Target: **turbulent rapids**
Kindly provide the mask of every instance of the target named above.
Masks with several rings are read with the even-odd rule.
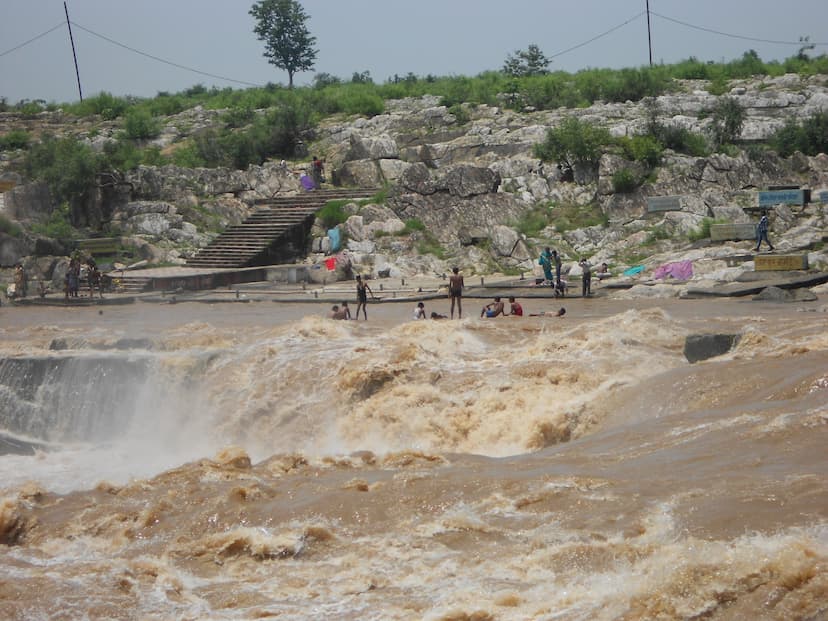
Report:
[[[370,323],[328,321],[312,306],[272,313],[272,306],[255,305],[199,316],[182,305],[163,316],[120,317],[118,322],[58,328],[27,321],[3,329],[0,380],[0,618],[218,619],[694,619],[816,619],[828,616],[828,466],[824,457],[828,423],[828,326],[825,314],[735,302],[662,302],[660,306],[594,300],[560,318],[405,322],[381,306]],[[692,366],[682,355],[685,336],[714,329],[742,335],[733,352]]]

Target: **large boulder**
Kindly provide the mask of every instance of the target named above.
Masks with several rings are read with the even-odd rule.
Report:
[[[496,192],[500,184],[500,175],[491,169],[469,166],[459,166],[449,170],[440,181],[439,185],[444,188],[453,196],[466,198]]]
[[[799,289],[787,290],[774,286],[769,286],[764,289],[758,294],[752,297],[752,300],[757,301],[786,302],[802,302],[815,301],[819,298],[812,291],[805,289]]]
[[[700,334],[688,335],[685,340],[684,353],[687,360],[692,363],[704,360],[724,354],[728,352],[740,341],[740,334],[723,334]]]
[[[47,220],[53,211],[54,207],[50,192],[47,185],[41,182],[37,182],[15,186],[3,194],[4,204],[3,213],[12,220],[42,222]]]
[[[345,162],[336,172],[336,179],[337,183],[347,186],[353,186],[365,188],[374,188],[383,185],[384,179],[379,165],[377,161],[369,159],[358,160]]]
[[[346,157],[346,161],[369,159],[373,160],[386,159],[398,159],[400,156],[400,152],[396,142],[390,135],[384,134],[377,136],[368,137],[355,134],[351,134],[350,139],[350,147]]]
[[[22,258],[32,253],[32,245],[22,238],[14,237],[0,231],[0,267],[10,267],[15,265],[20,262]]]

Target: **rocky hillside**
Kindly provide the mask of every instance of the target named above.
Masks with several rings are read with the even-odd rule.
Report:
[[[727,267],[721,257],[747,252],[752,241],[710,242],[703,235],[710,222],[755,223],[758,191],[777,185],[811,189],[812,202],[803,206],[776,205],[771,211],[771,239],[782,252],[809,252],[810,265],[825,268],[828,259],[822,245],[828,232],[828,206],[819,202],[819,191],[828,188],[828,155],[781,157],[750,145],[767,139],[790,118],[803,119],[828,108],[828,87],[825,77],[786,76],[734,83],[728,95],[747,112],[737,147],[702,158],[666,150],[653,171],[615,149],[607,150],[594,170],[575,168],[570,179],[552,162],[539,161],[533,147],[544,140],[549,129],[572,117],[607,129],[615,137],[643,134],[656,109],[659,124],[700,133],[710,130],[711,112],[722,98],[709,93],[705,82],[681,82],[673,93],[659,97],[655,103],[594,104],[588,108],[517,112],[494,106],[460,106],[448,111],[435,96],[387,102],[385,113],[369,118],[328,119],[309,138],[309,152],[325,159],[329,180],[342,186],[390,187],[382,204],[352,204],[344,207],[348,219],[340,225],[353,261],[364,271],[390,270],[392,275],[442,272],[457,264],[468,274],[532,272],[541,247],[557,247],[575,273],[579,256],[598,264],[606,261],[615,272],[637,264],[653,267],[669,260],[693,259],[697,279],[734,280],[752,264]],[[254,209],[253,200],[301,192],[297,176],[306,163],[290,162],[286,170],[275,162],[246,170],[143,167],[101,182],[83,216],[89,229],[117,233],[138,258],[175,263],[190,255],[229,224],[238,222]],[[6,267],[20,260],[47,279],[61,279],[61,244],[30,233],[33,223],[47,221],[54,208],[45,188],[12,171],[18,154],[3,154],[0,182],[5,184],[0,213],[25,231],[15,236],[0,232],[0,262]],[[24,120],[11,113],[0,113],[0,134],[23,126],[35,136],[42,132],[78,136],[99,150],[119,132],[118,122],[71,119],[55,111]],[[199,130],[221,122],[221,112],[193,109],[167,119],[155,145],[164,150],[174,149]],[[648,197],[678,196],[676,210],[648,213]],[[639,180],[633,187],[617,188],[616,174],[624,169]],[[320,222],[314,234],[326,235]],[[310,252],[308,247],[310,262],[323,258]]]

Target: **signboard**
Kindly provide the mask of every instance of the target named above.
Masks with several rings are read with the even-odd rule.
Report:
[[[754,224],[750,223],[729,223],[725,224],[710,224],[710,237],[711,241],[739,240],[751,240],[756,238],[756,228]]]
[[[6,181],[0,180],[0,193],[2,193],[10,190],[16,186],[16,183],[13,181]]]
[[[824,204],[828,203],[828,190],[820,190],[818,194],[820,202]]]
[[[754,259],[755,271],[777,271],[808,270],[808,254],[801,255],[756,255]]]
[[[805,203],[805,191],[801,189],[796,190],[785,190],[761,191],[758,193],[759,199],[759,207],[771,207],[778,204],[795,205],[803,206]]]
[[[650,197],[647,200],[647,213],[657,212],[676,211],[681,211],[681,196],[672,196]]]

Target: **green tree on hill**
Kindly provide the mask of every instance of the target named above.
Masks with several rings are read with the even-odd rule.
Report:
[[[547,67],[552,61],[545,56],[537,44],[530,44],[527,50],[519,50],[512,54],[508,55],[503,68],[503,72],[508,75],[514,77],[520,77],[544,75],[548,73]]]
[[[260,40],[265,43],[264,55],[271,64],[288,72],[289,80],[289,88],[293,89],[293,77],[296,72],[309,70],[313,68],[317,53],[315,48],[316,38],[311,35],[306,25],[309,16],[297,0],[260,0],[251,7],[249,12],[256,20],[254,31]]]

